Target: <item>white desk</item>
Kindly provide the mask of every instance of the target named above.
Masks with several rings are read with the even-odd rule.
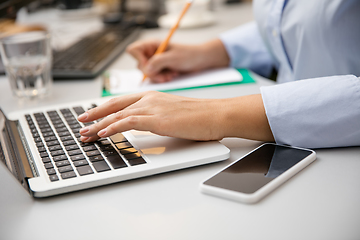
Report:
[[[258,142],[236,139],[225,139],[221,142],[231,149],[231,156],[228,161],[149,177],[45,199],[33,199],[28,194],[4,167],[0,163],[0,239],[10,240],[15,239],[127,239],[185,240],[196,239],[285,239],[347,240],[360,239],[360,173],[360,147],[317,150],[318,157],[316,161],[259,203],[252,205],[246,205],[205,195],[199,192],[198,187],[199,183],[221,168],[258,146]],[[20,109],[42,105],[99,97],[101,93],[101,83],[100,79],[85,81],[55,82],[53,95],[44,102],[26,102],[21,104],[10,95],[7,80],[3,76],[0,80],[0,107],[7,113]],[[223,30],[237,25],[233,21],[239,17],[239,24],[251,18],[248,5],[225,7],[217,11],[219,21],[217,25],[208,28],[178,31],[173,40],[188,42],[196,41],[200,42],[213,37]],[[259,92],[259,85],[273,84],[257,76],[258,84],[251,84],[175,92],[174,94],[196,97],[213,98],[231,97]],[[132,68],[137,65],[126,53],[111,67]],[[166,30],[146,30],[141,38],[166,35]]]

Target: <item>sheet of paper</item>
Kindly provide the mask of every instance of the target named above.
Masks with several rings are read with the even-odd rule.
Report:
[[[209,70],[199,73],[190,74],[181,76],[174,79],[170,82],[164,83],[150,83],[148,80],[141,84],[142,79],[143,75],[141,71],[137,69],[125,70],[111,70],[109,73],[110,89],[110,93],[113,94],[136,92],[151,90],[163,91],[164,90],[178,89],[194,87],[201,86],[205,86],[224,83],[242,81],[242,76],[236,69],[230,68],[223,68],[221,69]]]

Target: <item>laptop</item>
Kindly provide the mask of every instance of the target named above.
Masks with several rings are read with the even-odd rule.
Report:
[[[107,97],[92,101],[86,101],[40,108],[30,110],[13,112],[7,116],[0,110],[0,160],[32,196],[38,198],[47,197],[132,179],[225,160],[229,158],[230,150],[217,141],[193,141],[155,135],[149,132],[131,131],[116,134],[108,138],[100,139],[94,143],[84,143],[80,141],[79,129],[86,126],[76,120],[78,116],[88,109],[92,108],[106,101]]]

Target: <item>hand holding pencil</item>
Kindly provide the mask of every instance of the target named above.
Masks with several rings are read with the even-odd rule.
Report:
[[[127,52],[137,60],[139,69],[154,83],[162,83],[170,81],[175,77],[181,74],[185,74],[194,72],[198,72],[203,70],[229,66],[230,62],[230,59],[224,46],[221,40],[217,38],[204,43],[199,44],[187,45],[175,43],[169,41],[171,37],[177,28],[181,19],[188,9],[192,2],[193,1],[188,1],[181,13],[178,20],[169,32],[166,39],[164,41],[154,40],[140,40],[128,45]]]
[[[191,5],[193,1],[194,0],[188,0],[185,5],[180,14],[178,19],[171,29],[170,30],[166,38],[160,45],[156,51],[154,55],[160,54],[164,52],[166,49],[172,36],[178,27],[181,20]],[[145,73],[142,82],[143,82],[146,80],[147,76],[146,77]]]

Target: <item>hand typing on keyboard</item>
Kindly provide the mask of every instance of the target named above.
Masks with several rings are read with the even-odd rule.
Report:
[[[90,122],[101,118],[105,118],[91,125],[85,127],[80,130],[81,138],[82,142],[89,142],[94,141],[100,138],[108,137],[114,134],[134,129],[142,131],[148,131],[160,135],[195,140],[217,140],[227,137],[239,137],[267,141],[273,141],[273,137],[266,117],[262,99],[260,94],[226,99],[199,99],[183,97],[159,92],[143,92],[114,98],[107,102],[80,115],[77,119],[82,122]]]

